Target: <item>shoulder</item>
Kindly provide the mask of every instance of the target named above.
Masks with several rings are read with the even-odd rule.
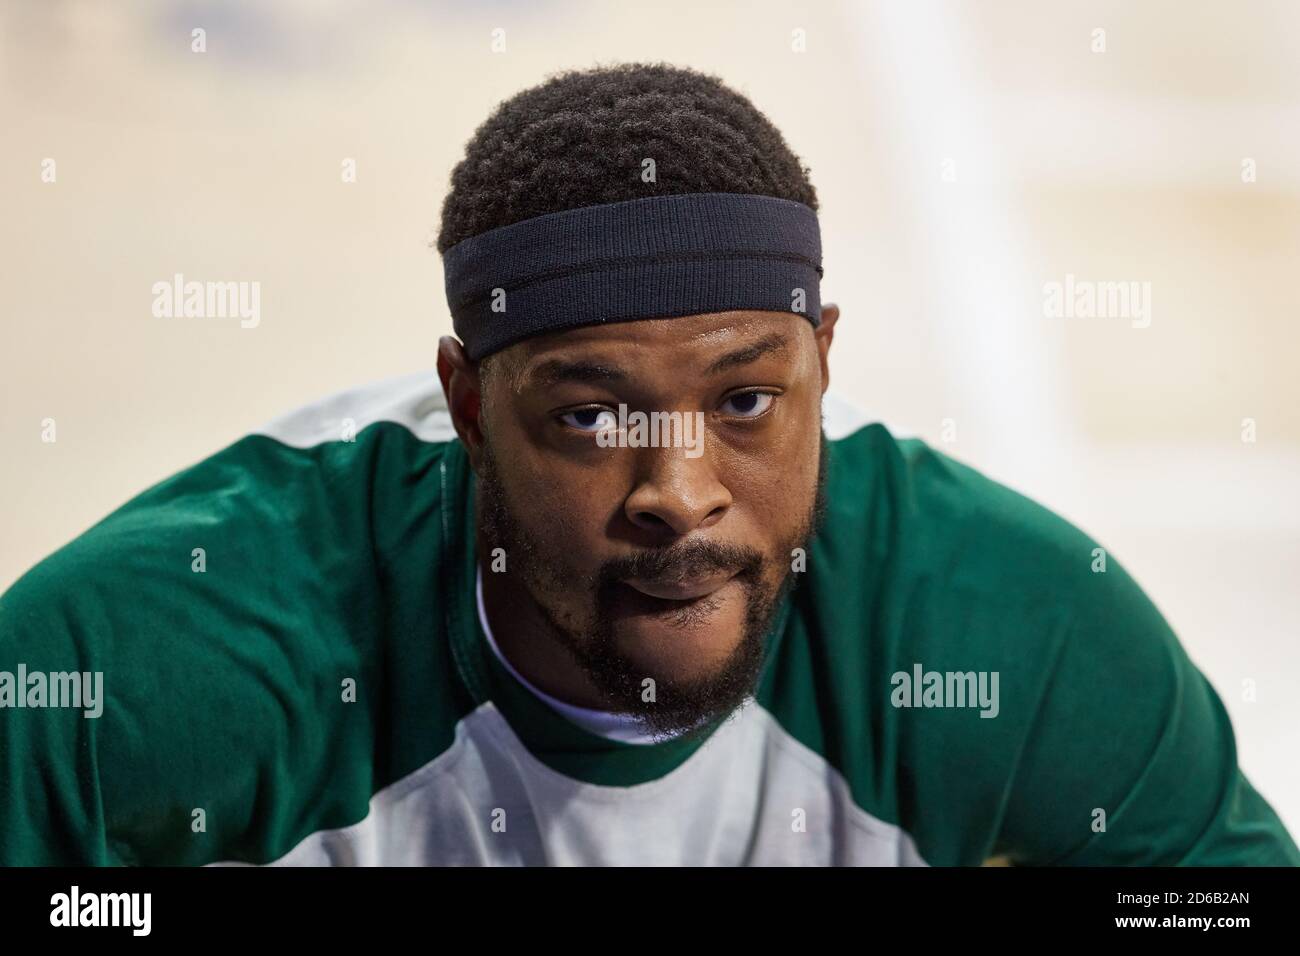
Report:
[[[830,515],[818,539],[838,584],[846,572],[869,588],[871,604],[862,608],[863,618],[892,631],[900,657],[940,656],[989,664],[1005,663],[1015,678],[1043,683],[1071,645],[1081,657],[1062,678],[1103,679],[1102,669],[1124,662],[1111,675],[1138,672],[1173,694],[1181,648],[1160,612],[1120,562],[1097,539],[1053,511],[916,438],[897,438],[882,424],[868,424],[833,442],[828,492]],[[860,640],[862,635],[840,628],[840,640]]]
[[[1027,609],[1088,601],[1101,577],[1092,569],[1113,563],[1095,539],[1055,512],[915,437],[898,437],[882,423],[839,417],[837,435],[828,414],[829,462],[827,481],[827,517],[817,538],[841,556],[839,571],[854,574],[888,570],[896,580],[905,579],[920,587],[942,586],[947,602],[992,600],[1003,607],[1021,600]]]
[[[394,617],[429,620],[437,598],[429,587],[401,586],[414,567],[433,579],[443,554],[438,529],[447,484],[439,479],[452,434],[431,373],[334,395],[299,409],[149,488],[28,571],[0,599],[0,673],[80,673],[103,686],[94,717],[82,710],[8,709],[0,713],[0,740],[25,768],[0,791],[0,831],[16,824],[15,815],[59,816],[28,821],[30,831],[88,850],[87,862],[179,861],[208,852],[158,846],[159,832],[189,833],[193,810],[206,809],[213,845],[250,837],[252,800],[289,799],[295,774],[319,788],[328,753],[372,748],[374,714],[368,706],[349,711],[339,705],[344,680],[375,686]],[[47,845],[20,850],[0,844],[0,858],[70,860]],[[358,793],[369,798],[369,762],[356,768]],[[272,827],[281,814],[261,814]]]
[[[375,529],[377,518],[397,525],[441,505],[442,485],[436,481],[420,483],[419,494],[410,494],[410,478],[438,469],[448,447],[445,411],[426,382],[410,377],[329,396],[285,415],[145,490],[29,570],[0,599],[5,629],[48,632],[58,626],[76,631],[83,653],[105,652],[122,641],[251,630],[274,633],[292,594],[327,604],[373,575],[388,528]],[[172,659],[196,651],[189,642],[169,638],[167,649]],[[389,485],[405,491],[396,507],[384,492]]]
[[[1007,814],[1001,848],[1046,856],[1086,842],[1089,804],[1060,815],[1034,802],[1103,793],[1112,800],[1129,791],[1189,688],[1203,685],[1162,616],[1121,564],[1090,535],[1042,505],[917,439],[896,437],[880,423],[864,423],[840,436],[831,433],[826,522],[811,546],[806,580],[800,581],[812,656],[838,675],[828,709],[844,739],[836,761],[891,818],[913,834],[929,862],[978,862],[991,852]],[[847,739],[858,726],[870,728],[869,739]],[[1038,820],[1037,830],[1015,831]]]

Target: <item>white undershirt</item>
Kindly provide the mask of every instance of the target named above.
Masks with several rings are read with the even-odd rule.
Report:
[[[476,570],[476,594],[479,619],[488,643],[496,657],[516,680],[539,699],[570,721],[587,731],[602,737],[626,743],[647,745],[662,742],[666,739],[665,735],[655,736],[647,732],[637,718],[630,714],[609,712],[580,707],[559,700],[537,688],[524,678],[506,658],[495,641],[488,621],[483,598],[482,575],[480,566]]]

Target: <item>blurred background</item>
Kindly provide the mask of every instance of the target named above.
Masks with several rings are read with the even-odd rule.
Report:
[[[1296,374],[1300,285],[1300,5],[1286,2],[713,2],[666,0],[651,5],[586,2],[124,2],[12,0],[0,6],[0,210],[0,588],[133,495],[296,405],[362,382],[433,367],[437,337],[450,332],[439,259],[430,247],[450,171],[471,133],[498,101],[560,69],[654,59],[713,72],[755,100],[809,167],[820,198],[826,273],[822,298],[843,308],[832,357],[832,388],[899,433],[913,434],[1055,509],[1099,539],[1143,584],[1229,707],[1245,771],[1300,839],[1300,394]],[[194,279],[261,282],[261,322],[154,318],[152,285],[178,273]],[[1047,307],[1050,283],[1138,283],[1144,314],[1064,318]],[[42,441],[45,419],[55,420],[57,442]]]

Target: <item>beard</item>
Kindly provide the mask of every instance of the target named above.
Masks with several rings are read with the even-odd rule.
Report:
[[[544,621],[551,639],[560,644],[614,711],[634,715],[648,733],[657,738],[707,733],[754,694],[765,661],[766,639],[777,612],[794,584],[790,558],[795,548],[805,549],[824,519],[828,441],[821,430],[816,488],[793,532],[768,556],[755,549],[699,540],[611,559],[589,575],[566,570],[566,549],[556,555],[548,552],[520,521],[507,498],[490,440],[485,440],[477,482],[477,520],[490,549],[502,548]],[[732,570],[743,588],[745,604],[741,640],[720,666],[707,675],[685,680],[651,674],[618,647],[613,606],[625,578],[662,579],[703,575]],[[669,626],[689,629],[717,609],[707,598],[670,615]],[[582,620],[560,610],[577,591],[586,595],[587,615]],[[646,676],[653,678],[652,692],[647,692]]]

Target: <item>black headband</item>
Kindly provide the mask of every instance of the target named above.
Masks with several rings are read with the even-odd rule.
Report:
[[[459,242],[444,253],[445,288],[455,330],[473,361],[536,334],[588,325],[736,310],[784,311],[799,314],[817,326],[820,322],[819,282],[822,273],[819,224],[813,210],[802,203],[760,195],[703,193],[651,197],[551,213],[498,228]]]

